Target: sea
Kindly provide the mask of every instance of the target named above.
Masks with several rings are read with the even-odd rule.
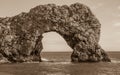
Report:
[[[110,58],[111,58],[111,62],[100,62],[94,63],[96,62],[88,63],[83,63],[71,62],[70,56],[72,52],[42,52],[42,54],[41,54],[43,62],[34,62],[18,63],[12,63],[0,64],[0,75],[120,75],[120,52],[114,51],[110,52],[107,52]]]

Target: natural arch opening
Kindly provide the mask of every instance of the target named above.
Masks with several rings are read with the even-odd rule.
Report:
[[[70,45],[69,47],[66,41],[65,41],[63,37],[60,37],[62,36],[55,32],[47,32],[49,33],[45,33],[44,32],[42,41],[43,47],[43,51],[42,49],[41,56],[43,61],[62,61],[60,62],[65,61],[71,61],[71,58],[70,57],[73,50],[72,49],[71,47],[70,49]]]

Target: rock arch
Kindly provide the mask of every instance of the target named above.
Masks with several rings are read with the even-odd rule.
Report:
[[[41,61],[40,53],[43,48],[42,43],[41,41],[43,37],[42,34],[48,32],[52,31],[56,32],[62,36],[66,41],[69,46],[73,49],[73,52],[71,56],[71,60],[74,62],[75,61],[82,62],[86,62],[90,61],[94,62],[101,61],[110,61],[109,57],[108,56],[98,43],[99,43],[100,33],[100,29],[101,25],[98,20],[93,14],[90,9],[86,6],[82,4],[78,3],[74,3],[76,4],[72,4],[69,6],[65,5],[61,6],[57,6],[54,4],[40,5],[36,7],[31,9],[28,13],[22,13],[18,15],[11,17],[4,18],[0,18],[0,55],[1,59],[5,58],[9,61],[12,62],[16,62],[35,61]]]

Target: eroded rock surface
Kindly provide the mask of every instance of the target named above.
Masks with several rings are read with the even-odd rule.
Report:
[[[43,48],[42,43],[41,41],[43,37],[42,34],[47,32],[54,31],[61,35],[66,41],[69,46],[73,49],[73,52],[71,56],[71,59],[74,63],[74,61],[81,62],[86,62],[91,61],[89,62],[106,61],[111,61],[105,51],[101,48],[99,44],[100,32],[101,25],[98,20],[93,14],[90,9],[86,6],[82,4],[78,3],[76,3],[69,6],[65,5],[61,6],[57,6],[54,4],[40,5],[36,7],[31,9],[28,13],[22,13],[18,15],[12,17],[0,18],[0,60],[7,60],[11,62],[17,62],[36,61],[41,61],[40,53]]]

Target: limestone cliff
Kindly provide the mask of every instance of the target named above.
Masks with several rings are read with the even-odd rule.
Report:
[[[41,40],[43,39],[42,34],[47,32],[54,31],[61,35],[66,41],[69,46],[73,49],[73,52],[71,56],[71,59],[74,63],[74,61],[83,62],[88,62],[106,61],[110,61],[109,57],[108,56],[98,43],[99,43],[100,35],[100,31],[101,25],[98,20],[87,6],[84,5],[79,3],[76,3],[69,6],[65,5],[61,6],[57,6],[54,4],[40,5],[36,7],[31,9],[28,13],[22,13],[18,15],[12,17],[0,18],[0,60],[6,60],[10,62],[17,62],[36,61],[41,61],[40,53],[43,48]]]

